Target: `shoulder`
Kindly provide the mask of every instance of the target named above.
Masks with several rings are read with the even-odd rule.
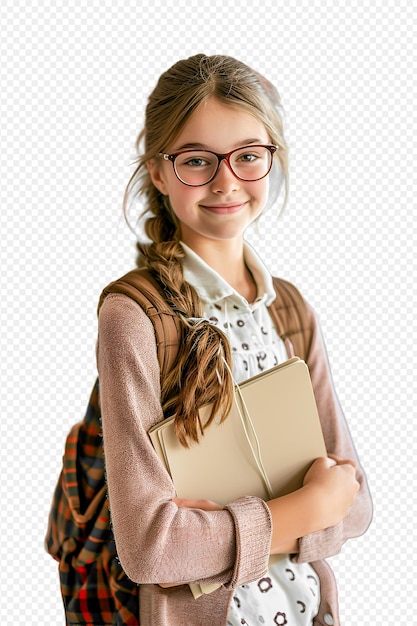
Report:
[[[101,294],[98,306],[99,318],[99,332],[110,325],[109,331],[116,337],[118,333],[122,337],[137,341],[137,337],[147,334],[152,336],[157,345],[159,362],[163,374],[169,372],[177,356],[182,336],[182,330],[179,317],[169,305],[164,295],[163,288],[147,270],[137,269],[129,272],[106,287]]]
[[[148,315],[154,308],[163,313],[171,312],[165,298],[161,287],[149,271],[142,269],[134,269],[108,284],[103,290],[100,296],[98,306],[98,312],[109,294],[124,294],[140,305]]]
[[[101,303],[99,308],[98,327],[100,336],[108,338],[112,337],[117,338],[138,336],[139,332],[144,337],[149,333],[153,336],[153,328],[152,321],[140,305],[127,295],[120,293],[109,293]]]

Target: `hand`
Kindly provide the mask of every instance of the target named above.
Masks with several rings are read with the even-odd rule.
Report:
[[[204,500],[188,499],[175,497],[171,500],[179,506],[177,507],[183,508],[187,508],[198,509],[206,511],[215,511],[222,510],[223,507],[214,502],[208,500]]]
[[[333,456],[316,459],[304,477],[304,486],[315,489],[317,494],[317,499],[318,511],[322,521],[323,528],[335,525],[345,518],[354,502],[360,486],[356,478],[356,467],[355,463],[349,460],[343,460]]]

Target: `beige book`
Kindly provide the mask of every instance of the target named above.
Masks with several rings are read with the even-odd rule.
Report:
[[[245,495],[257,496],[265,500],[287,494],[301,487],[305,473],[316,458],[327,455],[308,367],[303,360],[295,357],[277,366],[257,375],[235,386],[234,400],[230,414],[222,424],[215,420],[205,431],[198,444],[191,444],[188,449],[181,445],[175,435],[173,418],[167,418],[149,430],[149,434],[155,449],[171,476],[178,496],[193,499],[208,499],[223,505]],[[209,417],[210,407],[203,407],[199,412],[204,425]],[[190,585],[195,596],[215,589],[198,589]]]
[[[235,396],[230,414],[222,424],[215,421],[205,431],[198,444],[190,444],[190,448],[184,448],[175,436],[173,418],[167,418],[149,430],[149,434],[155,449],[171,476],[179,497],[198,499],[208,499],[224,505],[242,496],[254,495],[266,500],[292,492],[302,486],[303,478],[312,461],[318,457],[327,455],[308,368],[304,361],[296,357],[255,376],[235,386]],[[210,407],[203,407],[199,412],[204,425],[209,417]]]

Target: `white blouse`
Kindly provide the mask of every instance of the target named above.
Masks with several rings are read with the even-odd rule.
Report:
[[[286,360],[288,356],[283,342],[276,330],[267,308],[276,297],[271,275],[253,249],[245,242],[245,261],[256,283],[258,295],[254,303],[250,304],[192,250],[184,244],[185,257],[183,263],[185,280],[195,287],[204,305],[204,315],[226,332],[231,344],[233,356],[233,373],[236,381],[240,382]],[[289,555],[285,555],[280,561],[270,566],[265,576],[261,579],[240,587],[235,591],[227,622],[228,626],[256,626],[260,624],[304,626],[311,626],[313,618],[317,615],[320,601],[319,579],[313,568],[308,564],[293,563]]]

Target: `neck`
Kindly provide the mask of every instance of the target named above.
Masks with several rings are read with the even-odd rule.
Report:
[[[253,302],[256,298],[257,294],[257,290],[252,276],[244,261],[244,243],[243,238],[238,240],[224,240],[196,243],[194,240],[191,245],[188,241],[183,241],[227,282],[239,293],[246,298],[249,302]]]

